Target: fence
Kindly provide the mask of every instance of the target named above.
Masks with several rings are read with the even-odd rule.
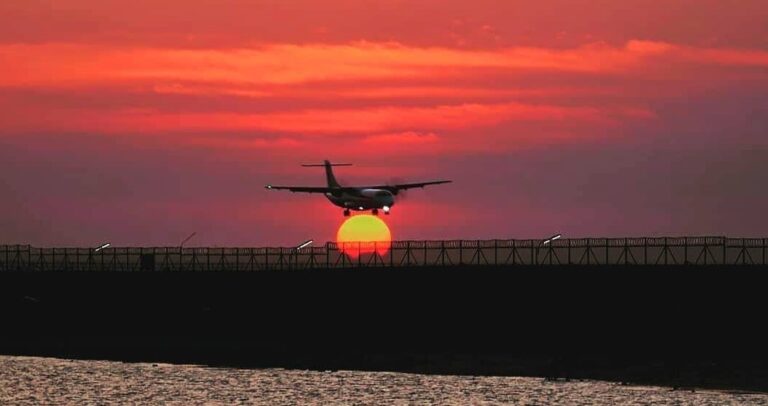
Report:
[[[348,243],[343,246],[330,242],[322,246],[301,248],[184,248],[176,247],[142,248],[137,247],[109,248],[96,251],[92,248],[39,248],[26,245],[0,245],[0,271],[22,270],[39,271],[144,271],[161,270],[184,271],[244,271],[381,267],[452,266],[463,265],[494,266],[613,265],[767,265],[766,256],[768,251],[766,238],[689,237],[644,238],[601,238],[559,239],[545,243],[541,240],[462,240],[440,241],[394,241],[390,243]]]

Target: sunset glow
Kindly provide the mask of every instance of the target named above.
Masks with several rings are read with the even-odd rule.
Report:
[[[67,0],[55,2],[0,0],[0,174],[0,213],[0,243],[18,243],[95,246],[107,240],[116,245],[174,245],[192,230],[199,230],[195,245],[292,245],[311,236],[319,242],[334,240],[340,210],[321,198],[268,193],[262,184],[323,185],[323,175],[297,166],[304,162],[350,162],[356,165],[337,174],[342,184],[375,185],[399,180],[452,179],[452,185],[413,193],[398,203],[386,220],[401,239],[443,239],[517,237],[542,238],[556,230],[570,236],[722,234],[761,236],[768,227],[768,191],[759,186],[768,168],[768,9],[764,0],[745,0],[734,4],[720,0],[617,1],[431,0],[408,1],[348,0],[234,0],[224,3],[206,0]]]

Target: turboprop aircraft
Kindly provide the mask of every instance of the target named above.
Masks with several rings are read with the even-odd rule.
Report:
[[[334,164],[325,159],[324,164],[304,164],[303,167],[325,167],[327,187],[281,186],[266,185],[265,189],[276,190],[288,190],[292,192],[311,193],[323,193],[331,203],[344,209],[343,216],[349,216],[351,210],[360,211],[371,210],[372,214],[377,215],[380,209],[388,216],[395,202],[395,198],[401,191],[414,188],[422,188],[428,185],[450,183],[450,180],[444,180],[414,183],[367,186],[343,186],[339,184],[333,173],[332,166],[351,166],[351,164]]]

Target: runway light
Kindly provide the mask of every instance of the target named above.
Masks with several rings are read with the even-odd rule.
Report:
[[[562,236],[561,234],[557,234],[547,239],[542,242],[542,245],[545,245],[551,243],[551,242],[561,238]]]
[[[390,211],[390,207],[388,206],[383,206],[383,210],[386,214],[387,213]]]
[[[272,185],[266,185],[267,190],[268,189],[272,189]]]
[[[96,250],[93,251],[98,252],[104,249],[109,247],[112,244],[108,243],[104,243],[104,244],[94,249]]]
[[[314,240],[310,239],[301,244],[294,249],[299,250],[306,247],[311,245],[314,242],[312,241]]]
[[[359,206],[359,210],[363,210],[365,209],[361,206]]]

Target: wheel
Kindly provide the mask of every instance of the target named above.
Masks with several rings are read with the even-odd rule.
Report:
[[[378,215],[378,209],[374,208],[373,210],[372,208],[372,214],[374,215]]]
[[[344,216],[346,217],[350,216],[350,211],[349,209],[345,209],[343,213]]]

